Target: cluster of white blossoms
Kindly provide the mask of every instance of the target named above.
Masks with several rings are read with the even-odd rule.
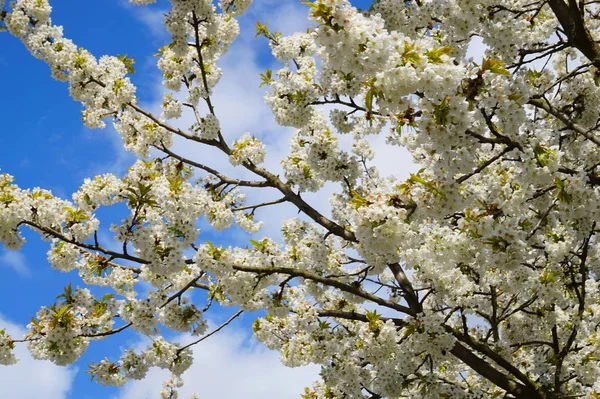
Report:
[[[13,351],[15,347],[15,344],[8,333],[7,334],[5,328],[0,331],[0,365],[11,365],[17,363],[18,359],[14,354]]]
[[[307,2],[310,29],[285,37],[257,22],[257,34],[265,37],[280,68],[260,75],[269,89],[265,98],[279,124],[295,128],[280,176],[264,168],[267,146],[251,133],[224,132],[211,98],[223,73],[218,63],[240,31],[236,18],[250,6],[249,0],[173,0],[164,22],[173,40],[157,52],[165,89],[161,117],[139,106],[129,75],[134,72],[134,59],[123,56],[97,58],[62,36],[62,28],[51,24],[48,0],[17,0],[0,17],[0,22],[35,55],[50,65],[54,77],[68,82],[72,97],[83,104],[85,125],[102,128],[104,118],[111,118],[127,149],[141,157],[122,177],[108,174],[86,180],[69,202],[43,189],[22,190],[7,173],[0,176],[0,240],[8,249],[18,249],[23,241],[19,230],[28,226],[52,243],[47,259],[59,271],[77,270],[85,284],[110,288],[115,293],[97,299],[85,288],[67,289],[56,304],[41,308],[24,339],[35,357],[69,365],[93,342],[131,327],[154,342],[141,354],[127,349],[119,361],[104,360],[89,367],[99,383],[121,386],[129,379],[142,379],[150,367],[168,368],[174,376],[165,383],[161,397],[176,398],[182,374],[192,363],[190,346],[201,342],[208,330],[205,315],[214,304],[267,313],[252,324],[256,338],[279,352],[286,366],[321,365],[321,380],[305,391],[303,399],[364,398],[600,398],[600,339],[597,332],[600,312],[600,225],[600,45],[596,5],[584,2],[508,0],[463,1],[379,0],[367,11],[359,11],[347,0],[318,0]],[[248,245],[218,246],[205,239],[199,228],[203,218],[217,231],[236,225],[250,234],[259,233],[261,209],[282,203],[294,205],[303,216],[281,222],[283,238],[253,236]],[[98,239],[99,222],[93,212],[118,204],[128,210],[121,222],[109,226],[120,249],[106,248]],[[384,175],[375,165],[398,164],[402,146],[422,168],[405,179]],[[174,135],[196,148],[211,147],[210,156],[189,159],[170,148]],[[0,331],[0,363],[13,363],[15,340]],[[302,194],[333,189],[328,214]],[[164,340],[165,329],[201,338],[184,347]],[[278,191],[280,200],[246,204],[252,190]],[[193,113],[194,124],[184,131],[167,123],[187,110]],[[217,152],[233,166],[227,172],[209,166]],[[466,58],[475,36],[486,45],[479,54]],[[188,292],[206,290],[205,301]]]
[[[265,145],[260,140],[248,133],[245,133],[233,144],[229,159],[233,166],[240,165],[247,161],[257,165],[261,164],[265,158]]]
[[[206,140],[213,140],[217,139],[220,131],[220,122],[214,115],[210,114],[205,117],[201,118],[194,130],[197,131],[199,137]]]
[[[261,228],[264,222],[260,221],[254,221],[254,216],[255,215],[239,211],[235,213],[235,221],[237,225],[245,231],[249,233],[257,233]]]
[[[158,338],[140,354],[135,353],[133,350],[129,349],[125,351],[118,362],[113,362],[108,359],[104,359],[100,362],[91,364],[88,372],[95,381],[103,385],[120,386],[124,385],[129,379],[138,380],[143,379],[146,375],[150,367],[158,367],[170,370],[174,379],[180,380],[180,376],[191,364],[189,350],[183,349],[177,345],[172,344],[165,342],[162,338]]]
[[[183,107],[181,101],[172,98],[172,94],[168,94],[163,97],[164,102],[163,103],[163,115],[165,119],[174,119],[178,118],[182,115]]]
[[[194,304],[189,304],[189,298],[184,298],[178,303],[172,302],[160,310],[159,319],[161,324],[174,331],[187,332],[193,331],[196,335],[204,333],[208,327],[206,321],[202,320],[202,310],[198,309]]]
[[[79,241],[85,241],[98,229],[99,221],[90,214],[79,208],[71,202],[62,200],[55,197],[48,191],[37,188],[33,190],[22,190],[12,183],[13,177],[3,173],[0,177],[0,203],[2,207],[0,211],[0,236],[7,247],[13,249],[18,249],[24,241],[18,231],[19,226],[25,224],[35,228],[43,226],[40,230],[44,232],[44,228],[50,228],[61,232],[63,239]]]

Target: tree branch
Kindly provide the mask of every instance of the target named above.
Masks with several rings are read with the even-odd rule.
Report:
[[[184,346],[180,348],[179,348],[177,352],[180,353],[184,350],[201,342],[207,339],[208,338],[221,330],[229,324],[236,318],[241,315],[244,311],[243,310],[239,310],[226,321],[212,331],[208,333],[199,339]]]
[[[552,115],[561,121],[570,129],[581,135],[595,144],[600,146],[600,140],[593,135],[588,130],[574,122],[551,105],[547,100],[539,98],[533,98],[529,100],[528,104],[532,105],[543,110],[549,114]]]
[[[386,307],[396,310],[408,315],[415,316],[416,314],[410,308],[385,299],[381,298],[353,285],[344,283],[334,279],[323,277],[313,273],[303,270],[284,267],[254,267],[238,265],[233,265],[232,268],[239,271],[268,275],[277,274],[281,274],[298,277],[321,283],[328,286],[334,287],[380,305]]]
[[[317,312],[319,317],[329,317],[350,320],[365,322],[369,322],[369,321],[366,315],[352,311],[348,312],[344,311],[328,310],[318,310]],[[382,317],[378,319],[384,322],[389,320],[393,321],[396,326],[400,327],[404,327],[408,324],[404,320],[396,318]]]

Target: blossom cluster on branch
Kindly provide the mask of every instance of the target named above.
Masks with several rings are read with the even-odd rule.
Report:
[[[9,174],[0,175],[0,240],[7,248],[18,249],[22,243],[21,228],[29,227],[51,242],[47,259],[62,272],[76,269],[86,284],[111,288],[115,293],[95,299],[88,289],[67,287],[55,304],[41,308],[21,340],[0,331],[0,364],[14,364],[13,346],[25,340],[34,356],[63,365],[75,362],[92,342],[131,328],[152,338],[153,343],[142,353],[126,350],[119,361],[103,360],[89,366],[98,383],[120,386],[129,379],[142,379],[150,366],[169,369],[174,377],[164,385],[163,398],[176,398],[182,374],[193,361],[190,348],[224,327],[243,311],[265,310],[267,314],[253,323],[255,337],[280,353],[284,365],[320,364],[322,380],[307,388],[302,398],[600,398],[600,289],[600,253],[597,238],[600,219],[600,19],[595,1],[530,0],[376,0],[368,11],[359,11],[347,0],[306,1],[311,29],[285,37],[258,21],[257,36],[264,36],[281,68],[262,73],[262,84],[270,87],[265,98],[279,124],[296,128],[280,175],[263,167],[267,147],[253,131],[237,137],[223,130],[211,98],[223,73],[218,63],[240,31],[236,19],[251,5],[249,0],[174,0],[164,22],[172,40],[157,52],[165,93],[162,116],[140,107],[130,76],[135,61],[127,56],[95,56],[63,36],[62,27],[52,24],[49,0],[16,0],[0,16],[2,25],[50,68],[53,77],[68,83],[71,96],[82,104],[85,126],[100,129],[110,119],[127,149],[140,157],[124,176],[106,174],[87,179],[69,202],[44,189],[20,189]],[[268,236],[243,247],[222,247],[203,240],[198,221],[204,217],[217,231],[237,225],[251,234],[261,231],[256,209],[289,202],[303,215],[282,223],[283,241]],[[386,147],[405,147],[422,169],[405,180],[383,175],[374,164],[379,154],[372,146],[374,136],[385,136]],[[200,149],[211,147],[253,180],[229,176],[200,160],[186,158],[173,150],[173,140],[184,140]],[[129,216],[110,227],[123,250],[109,250],[98,241],[97,209],[121,203],[127,206]],[[241,309],[226,322],[209,333],[204,315],[214,302]],[[334,184],[330,218],[301,195]],[[248,192],[269,189],[280,194],[279,200],[247,204]],[[164,329],[200,336],[186,345],[166,341],[161,334]],[[481,38],[486,48],[477,60],[466,56],[473,37]],[[168,122],[185,112],[192,113],[196,122],[185,130]],[[192,290],[206,290],[205,301],[193,304],[185,294]],[[142,282],[152,285],[148,293],[139,288]],[[154,1],[130,0],[140,6]]]

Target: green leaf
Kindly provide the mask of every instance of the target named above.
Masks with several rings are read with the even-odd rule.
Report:
[[[329,329],[331,328],[331,324],[329,322],[321,320],[319,320],[319,328],[322,329]]]
[[[74,62],[77,67],[81,69],[83,69],[86,63],[86,60],[83,54],[84,49],[83,48],[79,48],[77,53],[75,54],[75,58]]]
[[[367,311],[366,313],[366,317],[369,322],[375,322],[379,321],[382,315],[377,313],[377,311],[375,310],[373,311]]]
[[[342,26],[333,23],[333,7],[322,3],[317,1],[313,2],[305,1],[301,3],[310,6],[312,10],[312,17],[314,18],[321,19],[325,25],[331,28],[336,32],[343,30]]]
[[[504,67],[505,63],[501,61],[491,58],[487,58],[482,62],[481,70],[485,72],[489,70],[492,73],[504,75],[511,76],[511,73]]]
[[[256,31],[255,37],[264,36],[267,38],[269,38],[271,34],[267,27],[267,23],[262,24],[260,21],[257,21],[255,25],[255,33]]]
[[[208,295],[209,299],[214,299],[221,303],[225,301],[226,297],[224,293],[220,284],[214,285],[214,284],[210,286]]]
[[[221,259],[222,254],[224,253],[226,249],[221,247],[217,247],[211,242],[206,240],[206,244],[209,248],[208,253],[213,259],[217,261]]]
[[[448,122],[448,118],[450,110],[450,105],[449,107],[448,101],[449,97],[445,97],[440,104],[435,107],[433,114],[434,119],[436,123],[441,126],[445,126]]]
[[[272,76],[272,70],[268,69],[262,74],[260,74],[261,78],[261,83],[258,87],[262,87],[266,85],[270,85],[273,81]]]
[[[364,206],[368,206],[372,204],[365,198],[360,195],[356,190],[352,189],[350,191],[352,198],[349,202],[349,204],[353,206],[356,210]]]
[[[569,204],[573,201],[572,195],[567,192],[566,189],[566,185],[564,181],[557,177],[555,177],[555,184],[558,189],[557,199],[562,202]]]
[[[154,248],[154,252],[162,259],[168,257],[175,248],[171,246],[164,247],[159,243],[157,243]]]
[[[540,282],[545,285],[549,284],[555,281],[555,277],[558,275],[554,272],[550,271],[547,269],[545,269],[541,276],[539,278]]]
[[[173,193],[177,194],[181,192],[184,181],[184,179],[179,175],[174,175],[176,176],[167,177],[167,181],[169,182],[170,189]]]
[[[367,113],[366,116],[367,120],[371,121],[373,112],[374,98],[383,98],[383,92],[376,85],[376,78],[373,78],[369,80],[364,84],[369,88],[365,96],[365,105],[367,109]]]
[[[527,73],[529,80],[533,83],[538,79],[543,76],[543,72],[541,71],[531,70],[531,69],[527,71]]]
[[[118,93],[119,90],[123,87],[124,81],[121,79],[117,79],[114,83],[113,87],[113,91],[114,93]]]
[[[70,281],[69,284],[63,289],[63,293],[59,295],[56,299],[58,299],[63,298],[65,303],[69,305],[75,302],[72,296],[73,291],[72,288],[72,284]]]
[[[61,327],[62,328],[66,328],[71,327],[74,318],[74,314],[70,311],[71,309],[71,304],[67,304],[57,309],[56,305],[51,306],[52,314],[52,318],[49,324],[51,328]]]
[[[310,179],[312,178],[312,174],[311,169],[308,165],[304,165],[303,168],[303,175],[305,179]]]
[[[70,309],[70,305],[68,304],[63,306],[62,306],[57,313],[57,316],[62,316]]]
[[[422,60],[421,55],[415,50],[416,44],[414,43],[409,43],[408,41],[404,41],[404,48],[401,57],[404,64],[411,64],[412,66],[416,66],[420,64]]]
[[[412,184],[418,184],[424,186],[428,192],[432,193],[441,198],[444,198],[444,193],[442,193],[438,186],[435,182],[425,180],[420,174],[424,169],[420,169],[417,174],[410,174],[410,178],[407,181]],[[404,185],[400,185],[399,188],[404,189],[408,189],[410,188],[407,184],[406,188],[400,186]],[[400,192],[403,193],[403,191]]]
[[[439,64],[441,64],[445,62],[442,58],[443,55],[447,55],[454,49],[450,46],[442,46],[444,47],[437,48],[433,48],[425,53],[430,63]]]
[[[306,5],[312,8],[317,8],[317,1],[315,0],[315,2],[307,1],[302,1],[301,3]]]
[[[542,167],[547,166],[547,165],[549,161],[549,156],[555,152],[556,151],[541,146],[538,142],[534,147],[534,154],[538,164],[538,166]]]
[[[86,213],[86,212],[80,209],[75,209],[68,207],[64,208],[68,213],[66,222],[65,227],[69,228],[76,224],[81,223],[89,219],[89,217]]]
[[[258,333],[256,332],[260,331],[261,326],[260,323],[260,319],[256,319],[252,324],[252,326],[254,333]]]
[[[117,54],[117,58],[124,64],[126,69],[128,73],[132,73],[132,75],[135,71],[133,65],[135,62],[134,57],[129,58],[128,56],[127,58],[127,54],[121,55]]]
[[[173,44],[169,44],[159,48],[157,53],[153,56],[158,57],[162,57],[168,49],[172,47]]]
[[[146,205],[154,207],[158,205],[158,204],[150,195],[152,188],[152,184],[145,184],[141,181],[137,183],[137,188],[130,186],[125,189],[128,193],[127,195],[128,203],[129,207],[133,209],[141,206]]]
[[[376,312],[378,311],[367,311],[366,316],[367,319],[369,324],[369,330],[374,333],[375,337],[376,335],[377,337],[381,330],[381,320],[380,322],[381,315]]]
[[[405,339],[409,337],[414,334],[417,330],[417,328],[414,324],[410,324],[405,327],[403,337]]]
[[[15,201],[15,197],[11,195],[11,194],[7,192],[3,192],[0,196],[0,203],[5,204],[3,205],[7,206],[13,202]]]
[[[252,245],[253,245],[254,249],[262,253],[266,253],[268,240],[266,238],[261,241],[260,242],[252,239],[249,240]]]
[[[372,112],[373,107],[374,91],[373,89],[369,89],[365,97],[365,103],[368,111],[371,112]]]
[[[108,308],[108,303],[104,301],[94,301],[93,310],[93,316],[97,317],[101,316],[105,314]]]
[[[100,277],[104,277],[108,275],[112,269],[110,265],[106,259],[104,258],[98,258],[90,262],[89,266],[91,271],[95,276]]]
[[[175,226],[171,226],[167,229],[173,233],[174,237],[181,241],[185,240],[186,237],[184,233],[176,227]]]

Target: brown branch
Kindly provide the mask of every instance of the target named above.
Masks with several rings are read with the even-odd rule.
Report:
[[[303,212],[318,224],[327,229],[330,233],[340,237],[347,241],[355,243],[358,241],[353,233],[342,226],[327,218],[303,200],[300,195],[295,193],[290,186],[280,180],[279,177],[273,174],[265,169],[248,162],[244,162],[243,166],[249,170],[262,177],[269,182],[271,186],[277,189],[292,203],[301,211]],[[230,151],[225,153],[229,154]]]
[[[239,310],[226,321],[212,331],[208,333],[199,339],[184,346],[178,349],[177,353],[179,354],[180,353],[184,350],[203,341],[221,330],[229,324],[236,318],[242,314],[244,310]]]
[[[42,232],[78,247],[94,251],[98,251],[114,258],[127,260],[142,264],[147,264],[151,262],[131,255],[128,255],[109,250],[100,246],[96,244],[93,245],[79,242],[73,239],[66,236],[61,233],[49,228],[42,226],[30,221],[23,221],[18,224],[21,225],[27,225]]]
[[[116,334],[130,327],[134,323],[130,322],[116,329],[114,329],[110,331],[100,333],[90,334],[84,334],[80,335],[80,337],[91,338],[104,337]]]
[[[540,388],[515,366],[505,359],[499,354],[490,349],[486,344],[476,341],[470,336],[462,333],[449,326],[445,325],[446,330],[449,332],[459,340],[467,345],[471,348],[485,355],[524,384],[523,387],[532,393],[530,394],[536,393],[535,396],[531,396],[531,398],[537,398],[539,395]],[[476,368],[475,371],[479,372]]]
[[[394,262],[396,263],[388,264],[388,267],[393,274],[395,279],[402,289],[404,293],[404,297],[411,310],[416,314],[420,314],[423,310],[422,305],[419,301],[418,295],[415,291],[410,281],[403,270],[401,266],[398,262]]]
[[[336,96],[336,99],[328,99],[324,97],[323,100],[319,100],[309,103],[309,105],[317,105],[332,104],[343,105],[350,108],[354,109],[356,111],[369,112],[368,109],[357,104],[351,98],[350,101],[345,101]],[[375,115],[380,115],[380,113],[376,111],[370,111],[370,114]]]
[[[325,277],[303,270],[284,267],[254,267],[238,265],[231,266],[235,270],[263,275],[281,274],[298,277],[317,282],[328,286],[337,288],[343,291],[373,302],[382,306],[393,309],[408,315],[415,316],[416,314],[410,308],[382,298],[372,294],[354,285],[349,284],[330,278]]]
[[[233,179],[222,174],[216,170],[210,167],[191,160],[183,157],[169,150],[165,145],[154,147],[174,158],[186,164],[197,168],[205,171],[213,175],[219,179],[224,183],[238,186],[251,187],[270,187],[270,183],[266,181],[253,181]]]
[[[467,174],[462,176],[456,180],[459,185],[464,182],[470,178],[481,172],[493,163],[512,150],[516,147],[508,146],[505,149],[485,162],[473,171]]]
[[[164,308],[166,306],[171,302],[176,299],[181,297],[187,290],[193,287],[194,287],[197,282],[204,274],[205,273],[201,273],[200,275],[194,278],[189,282],[181,289],[166,300],[159,308],[160,309]]]
[[[125,105],[129,106],[139,113],[143,115],[151,120],[161,127],[172,133],[192,141],[213,146],[219,142],[212,140],[207,140],[187,133],[166,123],[151,113],[146,111],[140,107],[136,104],[130,102]]]
[[[284,197],[277,200],[262,203],[254,205],[240,207],[232,209],[234,211],[241,211],[248,210],[252,209],[252,214],[257,209],[261,207],[265,207],[267,206],[279,204],[287,201],[287,197]]]
[[[484,360],[473,353],[463,345],[457,342],[451,350],[450,352],[477,373],[502,389],[520,399],[533,399],[542,398],[538,394],[527,389],[527,387],[517,383],[492,366]]]
[[[203,98],[206,101],[209,111],[212,115],[215,115],[214,107],[210,98],[207,78],[203,60],[201,48],[202,44],[200,40],[199,33],[199,26],[201,21],[198,18],[195,12],[192,12],[193,22],[195,41],[194,47],[195,47],[201,72],[201,76],[205,91],[207,96]]]
[[[329,317],[350,320],[365,322],[370,322],[365,314],[358,313],[354,311],[346,312],[348,311],[324,310],[318,310],[317,312],[319,317]],[[402,319],[385,317],[381,317],[378,319],[384,322],[389,320],[393,321],[396,326],[401,327],[405,327],[408,323]]]
[[[595,144],[600,146],[600,140],[593,135],[586,129],[573,121],[567,116],[562,113],[551,105],[547,100],[540,98],[533,98],[529,100],[528,104],[532,105],[543,110],[549,114],[554,116],[565,124],[565,126],[586,138]]]
[[[568,44],[576,48],[598,68],[600,68],[600,48],[587,28],[577,2],[573,0],[568,0],[568,4],[563,0],[548,0],[548,3],[562,27],[568,39]]]
[[[122,259],[132,261],[141,264],[149,264],[150,262],[144,259],[133,256],[112,251],[104,248],[96,244],[93,245],[79,242],[69,238],[62,234],[53,230],[29,221],[22,221],[19,225],[27,225],[44,233],[63,241],[88,251],[97,251],[116,259]],[[141,269],[136,267],[122,265],[112,262],[108,262],[109,266],[130,270],[135,273],[141,273]],[[208,285],[196,282],[194,282],[193,287],[205,290],[211,289]]]

